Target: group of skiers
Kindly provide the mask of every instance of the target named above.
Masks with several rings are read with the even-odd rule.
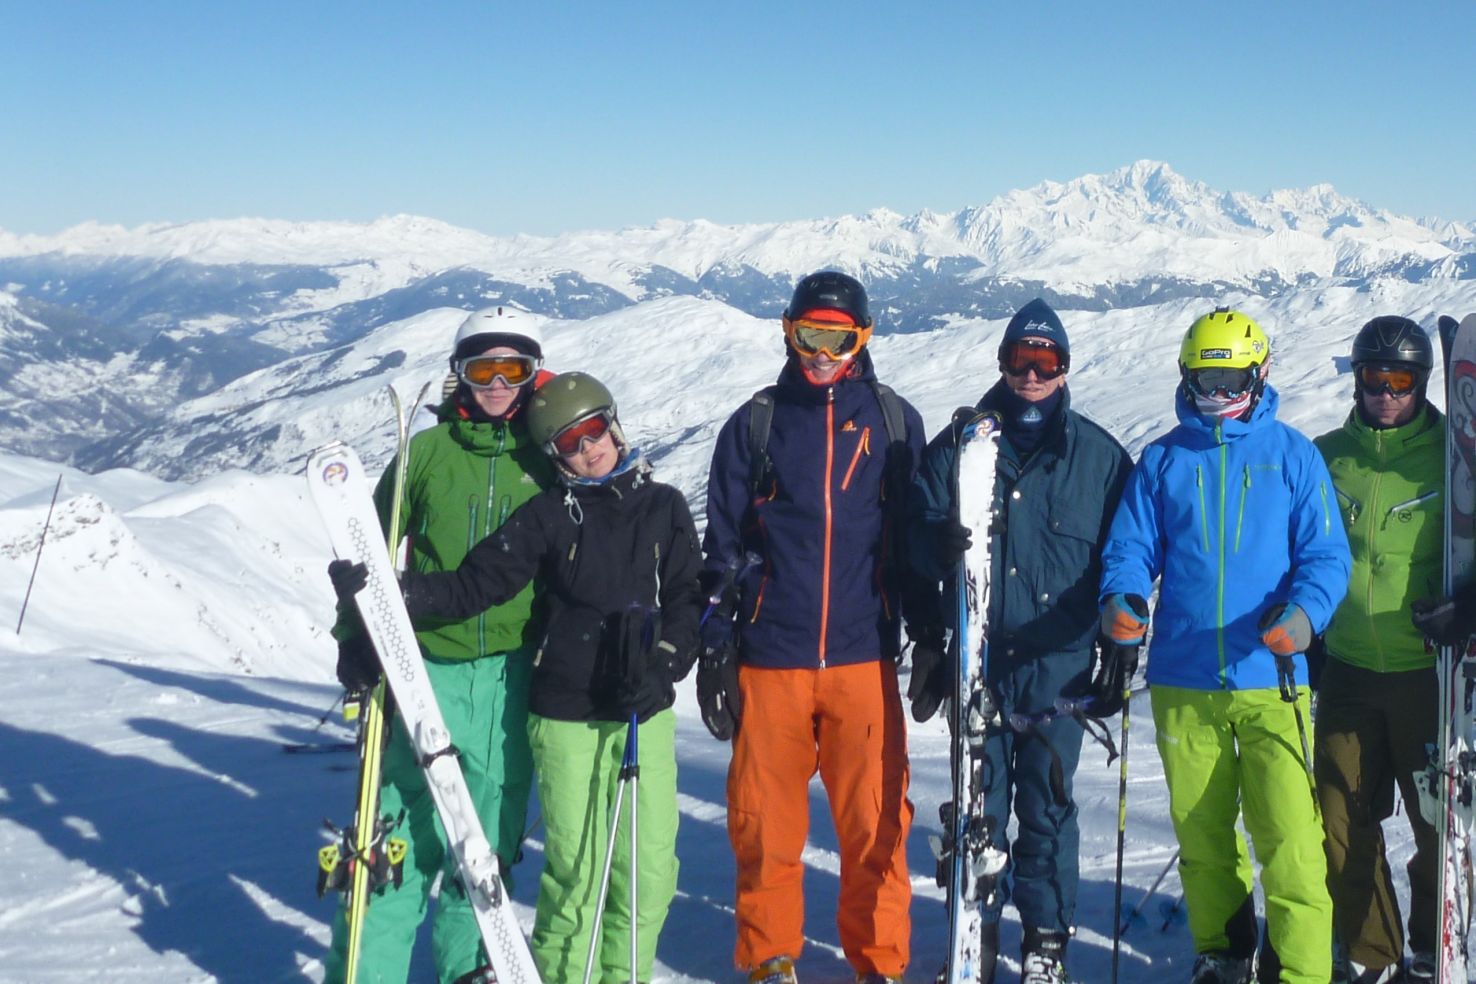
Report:
[[[1434,358],[1428,336],[1407,318],[1375,318],[1354,340],[1355,405],[1343,427],[1313,442],[1277,420],[1269,338],[1246,314],[1221,308],[1194,321],[1181,342],[1177,426],[1133,459],[1109,433],[1070,407],[1071,344],[1059,315],[1039,299],[1014,314],[998,347],[1000,379],[927,443],[918,412],[877,378],[867,345],[874,327],[864,286],[844,273],[824,271],[800,279],[782,319],[787,355],[778,379],[731,414],[714,447],[701,546],[684,496],[660,482],[620,425],[614,396],[592,375],[546,372],[536,323],[511,307],[472,313],[458,331],[450,362],[457,384],[408,448],[402,526],[410,544],[403,589],[432,681],[506,878],[516,862],[535,776],[546,836],[531,950],[544,981],[650,981],[658,936],[677,886],[674,688],[694,666],[702,718],[715,737],[733,743],[727,782],[728,831],[737,866],[735,962],[753,984],[794,984],[802,945],[809,784],[818,771],[827,792],[840,852],[839,939],[859,984],[899,981],[910,961],[909,776],[900,665],[904,621],[912,650],[907,698],[915,721],[928,720],[951,691],[954,571],[977,539],[991,540],[987,680],[1000,721],[985,741],[987,829],[1010,863],[984,914],[984,981],[994,981],[1001,906],[1012,901],[1023,925],[1022,982],[1062,983],[1077,901],[1079,828],[1072,790],[1084,730],[1078,717],[1048,713],[1062,694],[1090,692],[1094,660],[1121,660],[1130,679],[1152,622],[1147,675],[1196,953],[1192,982],[1291,982],[1433,980],[1437,843],[1415,808],[1409,967],[1380,832],[1397,781],[1408,804],[1436,733],[1434,662],[1425,641],[1465,638],[1476,619],[1476,584],[1453,607],[1440,601],[1444,418],[1424,398]],[[403,884],[377,889],[366,912],[361,980],[402,982],[437,873],[444,873],[431,938],[442,984],[479,984],[492,978],[410,744],[397,724],[384,759],[383,808],[408,834]],[[958,428],[977,413],[995,414],[1001,429],[992,524],[975,530],[960,522],[954,479]],[[353,690],[378,678],[377,660],[351,614],[356,571],[337,563],[339,679]],[[612,835],[627,741],[639,741],[638,847]],[[1261,867],[1268,939],[1258,940],[1251,865],[1236,819],[1243,817]],[[1325,649],[1316,728],[1308,713],[1308,653]],[[342,981],[347,932],[339,914],[326,979]],[[386,517],[393,466],[375,494]]]

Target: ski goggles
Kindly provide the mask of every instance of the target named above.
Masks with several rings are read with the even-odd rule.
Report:
[[[1250,366],[1245,368],[1217,367],[1189,370],[1185,371],[1191,391],[1203,396],[1213,396],[1234,397],[1250,392],[1254,387],[1259,371],[1259,366]]]
[[[1364,363],[1356,367],[1357,379],[1362,390],[1367,393],[1385,393],[1394,397],[1402,397],[1408,395],[1424,382],[1424,375],[1411,368],[1402,366]]]
[[[784,324],[786,338],[794,349],[804,355],[824,354],[837,361],[853,357],[868,341],[872,333],[872,328],[853,325],[840,325],[833,322],[785,319]]]
[[[559,456],[572,456],[581,450],[585,441],[596,442],[600,440],[609,432],[614,419],[608,410],[600,410],[573,423],[556,433],[547,444],[546,450]]]
[[[1012,376],[1023,376],[1033,369],[1039,379],[1048,380],[1056,378],[1068,371],[1070,361],[1051,341],[1035,338],[1022,338],[1007,345],[1001,353],[1000,361],[1002,370]]]
[[[500,378],[507,387],[518,387],[533,379],[539,367],[539,360],[532,356],[519,354],[474,356],[456,361],[454,368],[457,376],[472,389],[488,389]]]

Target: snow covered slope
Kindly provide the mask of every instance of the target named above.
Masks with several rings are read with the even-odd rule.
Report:
[[[347,818],[352,780],[347,754],[284,755],[282,741],[336,741],[343,728],[314,723],[336,698],[328,625],[333,600],[323,569],[329,557],[297,471],[313,443],[342,436],[382,463],[390,442],[381,386],[393,381],[403,392],[442,375],[445,343],[459,316],[445,308],[387,324],[357,345],[260,372],[180,407],[169,427],[138,446],[142,460],[199,455],[212,477],[185,485],[126,470],[90,475],[33,458],[0,453],[0,612],[11,616],[0,630],[0,834],[0,982],[61,982],[86,976],[126,982],[318,980],[333,903],[313,898],[314,857],[322,817]],[[777,326],[712,300],[668,296],[592,320],[550,322],[547,347],[555,369],[592,369],[612,387],[631,437],[651,452],[660,478],[682,488],[700,511],[710,444],[726,415],[776,374],[782,355]],[[1339,423],[1352,391],[1345,358],[1353,333],[1375,313],[1404,312],[1432,325],[1434,313],[1476,310],[1470,281],[1386,281],[1370,287],[1323,286],[1274,298],[1230,294],[1269,330],[1284,418],[1313,434]],[[731,981],[733,872],[723,823],[725,748],[705,735],[689,682],[678,697],[682,824],[678,897],[659,948],[658,982]],[[1206,302],[1182,299],[1142,308],[1066,315],[1073,346],[1072,401],[1136,450],[1171,423],[1178,336]],[[875,358],[882,377],[919,406],[931,431],[993,382],[1001,319],[956,319],[941,329],[876,339]],[[1089,749],[1078,781],[1083,824],[1083,886],[1069,967],[1081,980],[1104,981],[1109,966],[1116,775]],[[912,981],[928,980],[944,955],[944,920],[926,841],[947,788],[947,743],[941,721],[912,727],[913,799],[919,808],[910,850],[916,896]],[[1126,900],[1136,901],[1174,850],[1146,702],[1134,709]],[[808,945],[802,965],[807,981],[847,980],[831,915],[838,889],[838,854],[817,783],[807,860]],[[1160,932],[1154,901],[1126,939],[1124,980],[1183,978],[1194,955],[1184,928]],[[226,456],[186,440],[218,433],[253,446],[260,474],[219,468]],[[58,472],[63,483],[22,633],[12,633]],[[528,926],[542,844],[535,829],[513,894]],[[1410,850],[1398,817],[1389,828],[1397,873]],[[1007,964],[1017,948],[1019,927],[1005,923]],[[1178,891],[1171,873],[1160,897]],[[422,955],[416,980],[431,972]]]

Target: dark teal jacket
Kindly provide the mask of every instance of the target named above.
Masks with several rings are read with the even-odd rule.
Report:
[[[1130,455],[1107,431],[1069,408],[1069,393],[1065,391],[1036,451],[1021,461],[1006,437],[1002,437],[995,491],[996,519],[992,547],[992,586],[989,609],[991,682],[1000,680],[1011,668],[1034,660],[1061,655],[1054,670],[1043,674],[1044,686],[1054,694],[1072,678],[1086,670],[1099,619],[1097,596],[1102,546],[1132,463]],[[915,571],[934,585],[943,580],[945,593],[952,597],[954,570],[944,568],[934,549],[936,527],[948,518],[952,505],[957,422],[936,435],[927,447],[915,482],[908,542]],[[977,410],[1000,409],[1002,381],[981,398]],[[952,611],[956,606],[942,604],[939,611]]]

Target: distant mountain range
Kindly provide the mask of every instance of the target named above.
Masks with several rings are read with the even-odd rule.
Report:
[[[1327,184],[1259,196],[1214,190],[1157,162],[1141,161],[1110,173],[1011,192],[977,208],[904,216],[885,210],[831,219],[747,226],[667,221],[645,228],[544,237],[491,237],[432,220],[401,215],[366,224],[300,223],[252,219],[124,228],[86,224],[49,237],[0,235],[0,448],[93,468],[132,464],[168,477],[202,474],[229,462],[267,466],[250,454],[250,437],[181,408],[261,369],[295,393],[290,374],[302,361],[338,363],[353,345],[378,329],[437,310],[511,303],[555,319],[583,321],[653,300],[682,295],[718,302],[757,318],[776,319],[797,276],[826,266],[850,270],[867,282],[882,334],[930,331],[962,320],[1002,318],[1031,297],[1042,296],[1063,310],[1096,312],[1231,295],[1279,298],[1291,292],[1336,287],[1375,291],[1380,283],[1476,283],[1476,231],[1470,223],[1405,218],[1339,195]],[[159,453],[158,434],[190,430],[212,451],[204,458]],[[378,344],[377,363],[415,361],[430,353],[386,351]]]

